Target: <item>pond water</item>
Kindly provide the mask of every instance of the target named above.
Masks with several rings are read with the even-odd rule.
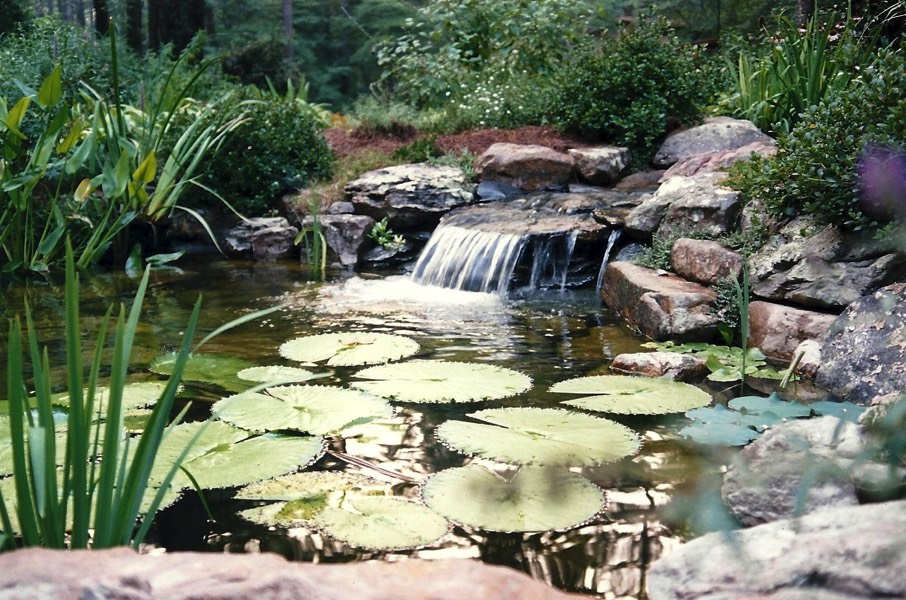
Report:
[[[405,273],[333,273],[326,282],[314,282],[293,262],[259,263],[227,261],[215,256],[180,260],[180,271],[154,271],[134,355],[135,378],[149,377],[144,368],[161,352],[176,348],[198,293],[203,295],[202,334],[242,314],[280,304],[284,309],[217,337],[206,348],[206,352],[236,356],[264,365],[291,364],[277,354],[278,345],[300,335],[347,331],[385,332],[411,336],[422,345],[417,358],[481,362],[512,368],[531,376],[535,384],[528,393],[502,401],[482,403],[480,407],[521,406],[552,407],[563,399],[547,392],[551,384],[581,375],[605,374],[609,360],[621,352],[638,351],[641,341],[602,307],[593,290],[511,291],[509,297],[434,288],[413,284]],[[310,529],[273,529],[247,522],[236,513],[255,504],[233,499],[233,490],[216,490],[205,494],[214,518],[210,520],[196,494],[188,494],[160,514],[150,542],[166,549],[220,552],[276,552],[294,560],[321,562],[467,557],[512,566],[559,588],[609,598],[644,598],[645,572],[652,561],[681,542],[683,536],[663,522],[660,510],[676,492],[695,486],[705,468],[696,449],[676,439],[681,418],[616,418],[642,436],[639,454],[606,466],[582,470],[583,475],[606,490],[607,507],[588,523],[563,533],[505,534],[455,526],[438,544],[415,550],[390,552],[358,551]],[[343,439],[331,439],[329,449],[381,467],[387,475],[327,453],[311,469],[355,471],[387,480],[399,496],[418,497],[417,481],[438,470],[474,462],[494,466],[449,449],[434,439],[434,429],[443,422],[476,410],[476,405],[397,404],[395,417],[346,430]],[[39,337],[51,345],[52,361],[61,362],[62,285],[35,284],[2,290],[9,311],[27,296],[36,313]],[[93,326],[111,301],[130,301],[137,282],[121,274],[83,275],[81,288],[86,342],[91,340]],[[318,384],[345,385],[356,368],[336,368]],[[208,391],[191,392],[195,416],[203,417],[212,396]]]

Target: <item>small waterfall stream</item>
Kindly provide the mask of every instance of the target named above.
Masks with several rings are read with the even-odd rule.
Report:
[[[610,235],[598,274],[596,284],[596,290],[599,294],[603,285],[603,279],[609,260],[611,252],[615,244],[619,239],[623,230],[618,228],[612,231]]]
[[[505,293],[517,264],[529,238],[527,235],[497,233],[442,224],[436,229],[419,257],[412,275],[414,281],[421,284],[468,291]]]

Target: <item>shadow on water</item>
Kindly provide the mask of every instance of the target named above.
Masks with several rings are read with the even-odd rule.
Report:
[[[336,274],[326,283],[307,281],[298,267],[290,263],[244,263],[215,260],[187,262],[181,270],[154,273],[134,356],[135,377],[149,377],[145,368],[155,355],[175,347],[198,293],[204,296],[201,334],[239,315],[282,303],[284,310],[220,336],[206,347],[206,352],[236,356],[265,364],[286,364],[276,352],[280,343],[304,334],[353,330],[390,332],[412,336],[422,345],[418,358],[488,362],[532,375],[534,387],[521,397],[480,406],[554,406],[561,400],[546,392],[551,384],[571,377],[602,373],[615,354],[638,350],[641,341],[603,310],[593,291],[514,292],[510,298],[418,286],[400,274]],[[610,598],[643,598],[647,565],[682,541],[660,518],[659,512],[674,492],[696,478],[701,465],[682,444],[674,442],[676,429],[669,419],[617,419],[636,430],[644,441],[639,454],[616,463],[582,471],[583,475],[606,490],[607,507],[589,522],[568,531],[536,534],[505,534],[457,526],[435,546],[402,552],[358,551],[310,529],[272,529],[245,521],[237,513],[256,504],[234,499],[232,489],[205,492],[215,519],[210,520],[196,494],[189,494],[159,515],[153,541],[166,549],[220,552],[276,552],[296,561],[329,562],[418,558],[479,558],[489,563],[512,566],[561,589]],[[393,418],[356,427],[330,442],[331,448],[419,482],[436,471],[477,461],[439,444],[433,432],[443,422],[475,410],[476,406],[402,405]],[[29,294],[43,342],[50,344],[52,362],[62,364],[62,286],[44,285],[26,292],[17,287],[4,292],[10,308],[19,305],[24,294]],[[82,298],[86,342],[109,302],[129,302],[136,282],[115,273],[83,277]],[[327,453],[312,469],[356,471],[388,481],[399,496],[418,497],[418,486],[339,459]],[[337,368],[325,384],[345,385],[355,370]]]

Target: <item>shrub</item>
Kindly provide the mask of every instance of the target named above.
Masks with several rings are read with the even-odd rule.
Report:
[[[634,164],[645,165],[653,154],[657,143],[667,133],[668,117],[692,124],[701,117],[701,108],[713,94],[713,81],[718,81],[703,64],[698,48],[681,43],[664,20],[643,18],[635,29],[625,30],[615,39],[606,39],[603,43],[586,45],[560,73],[558,91],[550,109],[551,116],[565,128],[630,147],[639,160]]]
[[[819,105],[807,109],[789,135],[781,137],[778,142],[778,152],[775,157],[740,163],[731,170],[730,184],[742,191],[746,201],[761,200],[770,212],[779,215],[792,216],[803,212],[813,216],[820,223],[834,224],[846,230],[874,229],[879,223],[878,216],[867,213],[861,201],[859,189],[858,162],[866,148],[879,146],[901,151],[906,150],[906,99],[901,91],[906,77],[906,60],[901,51],[881,50],[876,57],[845,90],[833,93]]]
[[[317,117],[300,103],[279,98],[249,99],[247,93],[245,102],[248,120],[234,131],[212,163],[205,179],[207,185],[221,193],[234,208],[247,216],[260,216],[271,212],[280,196],[331,175],[333,155],[322,135]]]

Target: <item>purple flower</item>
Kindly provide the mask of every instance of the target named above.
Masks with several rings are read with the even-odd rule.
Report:
[[[888,147],[868,147],[859,162],[860,185],[863,202],[868,212],[879,217],[906,219],[906,157],[901,153]]]

